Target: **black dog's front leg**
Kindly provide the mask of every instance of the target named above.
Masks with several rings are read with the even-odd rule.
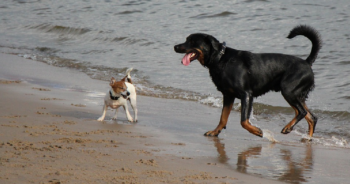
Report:
[[[223,107],[221,116],[220,121],[218,125],[213,131],[209,131],[204,134],[206,136],[218,136],[221,131],[221,130],[226,128],[226,123],[227,125],[228,118],[233,106],[234,100],[236,98],[226,95],[224,95],[223,100]]]
[[[241,123],[242,127],[249,131],[251,133],[260,137],[264,136],[262,130],[250,124],[249,120],[251,111],[252,109],[253,101],[253,97],[252,95],[248,93],[244,93],[241,100]]]

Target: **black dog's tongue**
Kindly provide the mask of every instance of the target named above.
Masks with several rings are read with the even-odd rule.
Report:
[[[191,60],[190,61],[191,55],[194,53],[189,53],[185,55],[182,60],[182,64],[186,66],[188,66],[190,64]]]

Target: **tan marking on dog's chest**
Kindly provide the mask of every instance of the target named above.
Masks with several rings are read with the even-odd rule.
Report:
[[[202,51],[203,50],[197,49],[195,50],[197,51],[199,56],[198,56],[197,60],[204,66],[205,61],[204,60],[204,55]]]

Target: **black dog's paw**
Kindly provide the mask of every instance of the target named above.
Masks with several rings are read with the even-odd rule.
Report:
[[[300,142],[305,143],[311,143],[312,142],[312,138],[301,138]]]
[[[283,134],[288,134],[294,129],[291,127],[284,127],[281,132]]]
[[[213,131],[209,131],[204,134],[204,136],[215,137],[217,137],[220,133],[222,131],[218,131],[214,130]]]
[[[263,132],[259,127],[258,129],[258,133],[256,135],[259,137],[263,137]]]

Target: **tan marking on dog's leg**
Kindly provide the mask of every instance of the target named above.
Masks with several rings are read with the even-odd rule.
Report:
[[[293,127],[297,120],[297,117],[299,113],[297,109],[296,108],[292,106],[292,107],[295,111],[295,117],[289,122],[291,123],[289,123],[282,129],[281,133],[286,134],[290,133],[293,129],[292,127]]]
[[[311,113],[310,112],[307,106],[306,105],[305,103],[304,106],[305,110],[306,108],[307,114],[305,117],[305,118],[309,125],[309,136],[312,137],[314,132],[314,127],[315,129],[316,124]]]
[[[225,106],[223,107],[221,116],[220,121],[218,125],[213,131],[209,131],[204,134],[206,136],[218,136],[223,128],[225,128],[228,120],[228,118],[233,106],[233,103],[229,104],[231,105]]]
[[[309,136],[312,137],[313,136],[314,128],[314,121],[313,121],[310,113],[308,112],[306,116],[305,117],[306,121],[308,122],[309,128]]]
[[[254,126],[250,124],[249,119],[246,120],[242,122],[241,123],[242,127],[247,130],[251,133],[257,136],[262,137],[263,135],[263,133],[261,129]]]

